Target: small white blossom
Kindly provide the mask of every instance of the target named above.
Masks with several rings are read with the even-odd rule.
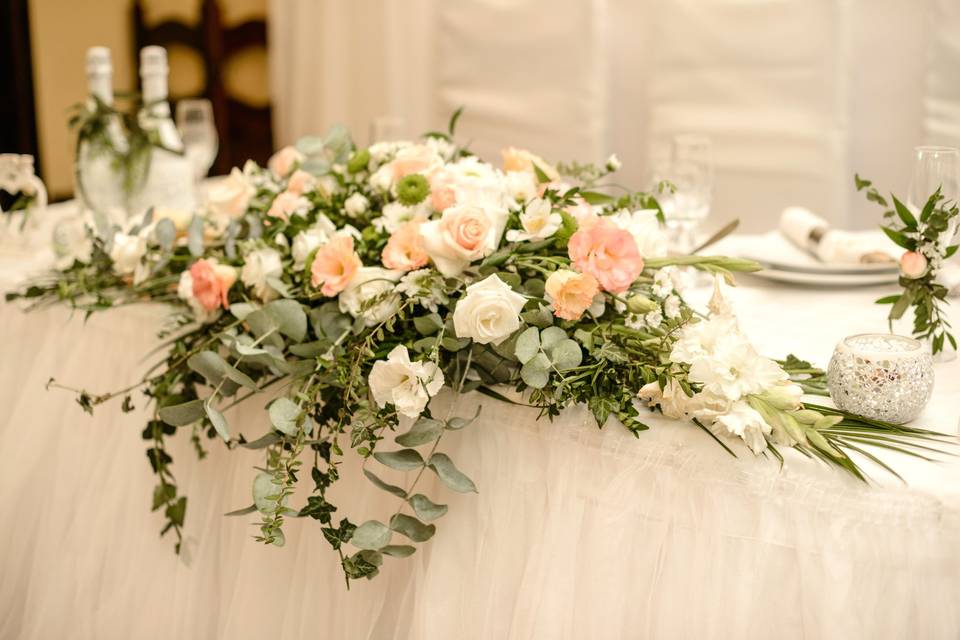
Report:
[[[619,170],[622,166],[621,162],[618,158],[616,154],[611,154],[607,159],[605,165],[606,169],[611,172]]]
[[[245,262],[241,274],[241,279],[244,284],[252,289],[255,295],[263,301],[268,302],[278,297],[278,292],[269,284],[268,279],[279,279],[283,273],[281,257],[279,252],[271,248],[263,248],[252,251],[245,256]]]
[[[675,295],[670,295],[664,300],[663,309],[665,316],[669,319],[674,319],[680,316],[681,308],[681,302],[679,297]]]
[[[344,209],[347,215],[355,218],[366,212],[369,208],[369,201],[362,193],[354,193],[345,200],[344,205]]]

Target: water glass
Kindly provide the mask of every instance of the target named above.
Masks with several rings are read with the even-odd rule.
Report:
[[[212,105],[208,99],[184,99],[177,102],[176,115],[177,124],[184,146],[184,150],[193,167],[195,179],[198,181],[207,175],[215,160],[218,152],[218,138],[213,116]]]
[[[700,135],[684,134],[675,136],[672,141],[670,159],[654,167],[654,182],[667,180],[676,188],[673,192],[659,195],[668,227],[671,232],[671,242],[675,251],[682,254],[690,253],[696,245],[697,230],[709,214],[712,197],[714,174],[712,146],[709,138]]]
[[[406,123],[404,118],[400,116],[390,115],[384,115],[373,118],[370,125],[370,136],[369,145],[378,142],[403,140],[406,132]]]

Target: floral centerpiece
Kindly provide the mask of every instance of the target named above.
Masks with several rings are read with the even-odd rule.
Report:
[[[441,449],[442,440],[469,426],[474,416],[432,413],[431,400],[445,386],[457,393],[479,392],[509,403],[503,388],[511,388],[548,418],[575,404],[587,405],[599,427],[624,428],[640,437],[649,410],[692,422],[733,453],[724,440],[739,437],[754,453],[783,458],[780,449],[788,446],[864,478],[850,454],[866,444],[902,449],[937,436],[930,432],[865,420],[802,401],[802,392],[823,390],[821,372],[794,358],[779,363],[758,353],[743,334],[720,289],[720,280],[759,268],[751,261],[718,256],[668,256],[656,194],[614,190],[605,179],[620,166],[614,155],[602,167],[577,164],[557,167],[526,150],[506,149],[499,169],[453,143],[454,117],[448,133],[434,133],[417,142],[381,142],[359,149],[342,128],[280,150],[264,169],[250,162],[213,186],[201,211],[192,214],[155,209],[131,227],[75,234],[56,273],[16,294],[38,306],[61,302],[89,312],[150,300],[171,304],[175,327],[164,332],[167,354],[138,384],[103,396],[75,389],[85,410],[121,395],[125,411],[133,408],[132,392],[141,387],[154,412],[143,433],[158,481],[152,501],[180,542],[187,502],[177,489],[166,438],[189,432],[202,458],[204,437],[263,451],[263,467],[252,475],[252,505],[232,513],[260,517],[258,541],[282,546],[284,521],[289,517],[312,518],[341,561],[347,579],[376,576],[385,556],[407,557],[432,536],[448,507],[416,490],[423,475],[430,472],[454,492],[473,492],[478,488]],[[327,495],[345,455],[361,456],[365,477],[398,500],[395,514],[355,525]],[[264,393],[273,393],[261,434],[237,434],[224,417],[225,409]],[[688,267],[718,275],[718,288],[706,317],[684,302],[682,281]],[[291,504],[294,487],[308,475],[313,491],[304,504]],[[378,465],[409,472],[405,487],[387,483]]]

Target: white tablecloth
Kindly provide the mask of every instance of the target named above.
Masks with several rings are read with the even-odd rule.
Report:
[[[534,411],[472,396],[458,400],[464,416],[479,402],[484,410],[474,426],[445,438],[442,448],[478,483],[479,495],[453,495],[430,479],[423,491],[451,505],[434,538],[407,560],[386,559],[381,575],[346,592],[336,559],[313,520],[287,522],[287,548],[264,547],[252,540],[254,518],[223,518],[221,513],[248,505],[257,451],[228,452],[212,441],[208,458],[198,463],[185,433],[171,445],[177,481],[189,497],[186,555],[178,559],[169,538],[158,538],[162,517],[148,511],[153,480],[140,435],[146,417],[139,411],[124,415],[116,404],[99,408],[91,419],[67,392],[43,389],[49,377],[98,392],[118,388],[137,378],[163,319],[162,308],[143,306],[96,315],[86,323],[61,308],[25,315],[13,304],[0,305],[0,455],[0,638],[36,639],[191,638],[570,638],[957,638],[960,625],[960,462],[927,463],[900,456],[885,456],[908,479],[908,487],[883,474],[869,487],[793,454],[784,469],[739,447],[734,460],[695,427],[653,418],[652,429],[636,439],[614,424],[599,432],[584,411],[575,408],[552,422],[537,419]],[[779,356],[791,351],[825,366],[835,342],[850,333],[885,329],[884,309],[870,304],[885,288],[854,291],[778,288],[745,276],[732,295],[744,326],[764,353]],[[336,493],[354,523],[392,513],[396,499],[370,486],[351,458]],[[935,396],[917,423],[952,433],[957,430],[960,362],[938,364]],[[259,406],[235,409],[230,424],[250,438],[268,428]],[[8,279],[18,270],[14,251],[4,250],[0,262]]]

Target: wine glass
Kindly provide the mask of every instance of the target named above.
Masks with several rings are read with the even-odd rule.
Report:
[[[176,121],[183,143],[185,152],[193,167],[195,179],[198,181],[207,175],[215,160],[218,152],[218,138],[213,116],[211,102],[206,99],[183,99],[178,102],[176,110]]]
[[[670,160],[655,165],[653,180],[657,183],[665,179],[673,185],[675,191],[658,195],[670,233],[672,247],[677,253],[688,254],[695,248],[697,229],[709,213],[712,196],[714,173],[711,142],[709,138],[699,135],[684,134],[673,137]]]
[[[405,120],[402,116],[388,115],[382,115],[372,119],[369,133],[370,137],[369,144],[373,144],[377,142],[392,141],[403,140],[406,124]]]

